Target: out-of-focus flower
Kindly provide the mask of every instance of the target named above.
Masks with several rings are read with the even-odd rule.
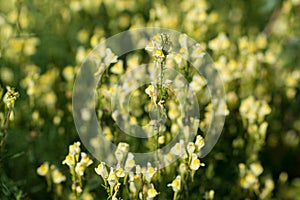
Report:
[[[145,173],[144,174],[145,180],[150,183],[152,178],[155,174],[156,172],[155,168],[151,166],[151,163],[147,163],[147,169]]]
[[[208,47],[214,51],[218,51],[216,52],[223,50],[228,50],[228,49],[230,46],[230,42],[225,33],[219,33],[219,35],[215,38],[209,42]]]
[[[60,183],[65,181],[66,179],[66,177],[53,165],[51,165],[51,175],[53,182],[53,183],[57,184],[61,184]]]
[[[259,176],[263,171],[263,168],[260,163],[256,162],[257,163],[252,163],[250,166],[250,170],[252,171],[255,176]]]
[[[198,135],[196,136],[195,145],[196,146],[198,153],[201,149],[205,144],[204,138],[200,135]]]
[[[117,74],[122,74],[124,71],[123,65],[123,61],[121,60],[118,61],[118,62],[114,64],[110,70],[112,73]]]
[[[153,199],[159,194],[154,187],[153,183],[152,185],[151,183],[150,187],[147,192],[147,200],[152,200]]]
[[[171,154],[179,156],[184,154],[185,150],[184,146],[184,142],[183,140],[179,140],[181,141],[177,143],[171,148],[170,152]]]
[[[128,173],[131,169],[132,171],[132,169],[135,165],[134,155],[132,153],[128,153],[127,160],[126,158],[125,165],[125,169]]]
[[[41,176],[46,176],[49,170],[49,163],[48,162],[44,162],[38,169],[37,167],[37,174]]]
[[[19,96],[19,93],[15,91],[15,89],[8,86],[7,89],[7,91],[4,96],[3,99],[4,104],[8,107],[6,108],[13,108],[16,100]]]

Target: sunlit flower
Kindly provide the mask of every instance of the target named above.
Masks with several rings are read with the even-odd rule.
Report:
[[[150,187],[147,192],[147,200],[150,200],[154,198],[159,194],[154,187],[153,183],[152,185],[151,183]]]
[[[193,155],[191,154],[194,153],[195,149],[196,148],[194,143],[193,142],[189,142],[187,146],[187,151],[189,155]]]
[[[52,179],[55,184],[60,184],[60,183],[65,181],[66,179],[66,178],[56,167],[52,167],[51,165],[52,170],[51,168],[51,173]]]
[[[44,162],[38,169],[37,167],[37,174],[41,176],[46,176],[49,170],[49,163],[48,162]]]
[[[134,155],[132,153],[128,153],[127,160],[126,158],[125,165],[125,169],[127,172],[131,170],[135,165]]]
[[[144,172],[144,176],[147,182],[148,181],[150,183],[152,178],[156,172],[156,171],[151,165],[151,163],[147,163],[147,169],[145,173]]]
[[[75,161],[74,156],[68,155],[64,158],[66,159],[62,162],[62,164],[66,164],[71,168],[75,166]]]
[[[95,167],[95,172],[103,178],[104,180],[107,179],[108,175],[108,171],[107,170],[104,162],[101,162],[97,167],[96,169]]]
[[[112,188],[118,183],[118,179],[113,169],[114,168],[110,168],[110,172],[108,176],[107,180],[109,184]]]
[[[192,157],[190,164],[190,169],[195,171],[199,169],[200,166],[204,166],[204,163],[201,163],[199,158],[198,160],[198,156],[194,153],[193,152]]]
[[[114,64],[110,70],[112,73],[117,74],[122,74],[124,71],[123,66],[123,62],[124,61],[120,60],[115,64]]]
[[[200,135],[198,135],[196,136],[195,145],[196,146],[198,153],[201,149],[205,144],[204,138]]]
[[[172,182],[173,183],[171,183],[166,186],[171,187],[172,187],[172,188],[174,192],[174,193],[178,193],[181,189],[181,176],[178,175]]]
[[[255,175],[252,173],[247,173],[249,174],[245,174],[247,175],[241,179],[240,182],[242,187],[247,188],[253,187],[256,182],[257,184],[257,179]]]
[[[75,167],[75,170],[76,174],[80,175],[78,176],[83,176],[84,174],[85,169],[85,165],[82,163],[77,163]]]
[[[145,93],[152,99],[155,104],[156,104],[157,96],[155,89],[156,88],[152,85],[154,84],[149,85],[145,90]]]
[[[179,141],[181,142],[176,143],[175,146],[172,147],[170,151],[171,154],[179,156],[183,154],[185,151],[184,145],[184,141],[182,140]]]
[[[252,171],[255,176],[259,176],[263,171],[263,169],[261,165],[262,164],[255,162],[257,163],[252,163],[250,166],[250,170]]]

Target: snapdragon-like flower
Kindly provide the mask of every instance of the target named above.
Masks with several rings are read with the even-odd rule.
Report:
[[[80,145],[80,142],[76,141],[78,142],[74,142],[74,144],[70,145],[69,148],[69,155],[74,156],[75,155],[79,155],[81,150],[80,147],[81,143]]]
[[[107,180],[111,188],[113,188],[118,182],[118,178],[115,173],[113,168],[111,166],[110,171],[110,172],[108,176]]]
[[[146,47],[145,49],[150,52],[151,52],[153,57],[154,57],[157,62],[161,63],[165,61],[167,55],[170,53],[172,44],[170,40],[169,35],[165,34],[160,34],[154,36],[151,41]]]
[[[150,183],[152,178],[155,174],[156,172],[155,168],[151,166],[151,163],[147,163],[147,169],[145,173],[144,174],[145,180]]]
[[[51,175],[53,182],[53,183],[57,184],[61,184],[60,183],[65,181],[66,179],[66,177],[53,165],[51,165]]]
[[[199,153],[201,149],[205,144],[204,138],[200,135],[198,135],[196,136],[195,145],[197,150]]]
[[[4,104],[8,107],[6,108],[13,108],[14,106],[14,104],[16,100],[19,96],[19,93],[15,91],[15,89],[8,86],[7,89],[7,91],[4,96],[3,99]]]
[[[184,145],[184,141],[182,140],[179,141],[181,142],[174,144],[176,145],[172,147],[170,151],[171,154],[179,156],[183,155],[185,152]]]
[[[75,166],[75,161],[74,156],[68,155],[64,158],[66,159],[62,162],[62,164],[66,164],[71,168]]]
[[[152,84],[150,85],[145,89],[145,93],[151,98],[154,103],[155,104],[156,104],[157,96],[154,85]]]
[[[126,177],[124,176],[126,175],[123,168],[120,167],[116,169],[115,173],[118,178]]]
[[[154,187],[153,183],[152,185],[151,183],[150,187],[147,192],[147,200],[152,200],[153,199],[159,194]]]
[[[124,169],[125,167],[125,169],[128,173],[131,169],[132,171],[132,169],[135,165],[134,155],[132,153],[128,153],[127,160],[126,158]]]
[[[104,162],[101,162],[97,167],[96,169],[95,167],[95,172],[103,178],[103,180],[106,180],[108,177],[108,172],[107,170]]]
[[[44,162],[38,169],[37,167],[37,174],[41,176],[46,176],[49,170],[49,163],[48,162]]]
[[[263,168],[260,163],[256,162],[254,164],[253,162],[250,166],[250,169],[253,173],[256,177],[257,176],[261,175],[262,171],[263,173]]]
[[[81,152],[81,158],[80,162],[77,163],[75,167],[75,171],[79,176],[83,176],[84,174],[85,169],[93,163],[93,161],[89,158],[87,154],[83,152]]]
[[[173,182],[167,185],[168,187],[172,187],[172,188],[174,192],[174,193],[178,193],[181,189],[181,176],[179,175],[172,181]]]
[[[200,160],[196,154],[194,152],[191,157],[190,168],[190,169],[194,171],[198,170],[200,166],[205,166],[205,164],[200,162]]]
[[[192,152],[193,154],[196,148],[195,144],[193,142],[189,142],[187,146],[187,151],[189,155],[192,155]]]
[[[97,72],[93,75],[97,76],[102,73],[104,72],[105,68],[109,66],[111,63],[115,63],[119,60],[117,60],[118,57],[114,54],[110,48],[107,48],[103,46],[101,46],[94,54],[93,56],[92,56],[95,61],[95,62],[98,67],[98,68]],[[117,70],[118,73],[121,70]]]

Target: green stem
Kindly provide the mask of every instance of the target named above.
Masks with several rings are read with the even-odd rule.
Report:
[[[177,198],[177,192],[175,192],[173,198],[173,200],[176,200]]]
[[[0,155],[2,155],[2,151],[4,150],[5,139],[7,134],[7,130],[9,125],[9,120],[12,110],[12,108],[9,108],[8,112],[4,120],[3,127],[0,127],[0,131],[3,132],[3,135],[0,142]]]

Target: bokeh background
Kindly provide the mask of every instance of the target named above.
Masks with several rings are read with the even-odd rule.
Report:
[[[68,151],[68,145],[79,139],[74,124],[72,114],[72,88],[76,73],[87,54],[98,44],[106,38],[125,30],[143,27],[154,27],[170,28],[186,34],[199,42],[211,56],[219,69],[226,90],[228,114],[222,134],[217,144],[211,153],[202,160],[207,165],[196,173],[194,183],[188,184],[189,199],[207,198],[207,191],[214,190],[214,199],[300,199],[300,113],[300,0],[261,0],[241,1],[235,0],[227,1],[183,0],[145,1],[122,0],[118,1],[106,0],[57,0],[53,1],[43,0],[0,0],[0,86],[5,94],[7,85],[13,87],[21,94],[15,103],[14,114],[11,118],[3,152],[0,158],[0,199],[54,199],[52,193],[48,191],[45,179],[36,174],[36,169],[45,161],[55,164],[68,178],[63,184],[64,191],[61,199],[67,199],[71,182],[68,170],[61,163]],[[95,199],[106,199],[105,192],[91,167],[87,173],[87,183],[90,192]],[[243,166],[248,169],[252,163],[259,163],[264,171],[256,177],[259,186],[246,185],[247,177],[243,172]],[[172,199],[172,189],[165,189],[157,199]],[[264,115],[258,110],[265,102],[272,111]],[[1,100],[1,124],[5,115],[5,105]],[[165,183],[172,181],[174,177],[166,177]],[[261,195],[266,187],[266,196]],[[203,112],[208,112],[204,105]]]

